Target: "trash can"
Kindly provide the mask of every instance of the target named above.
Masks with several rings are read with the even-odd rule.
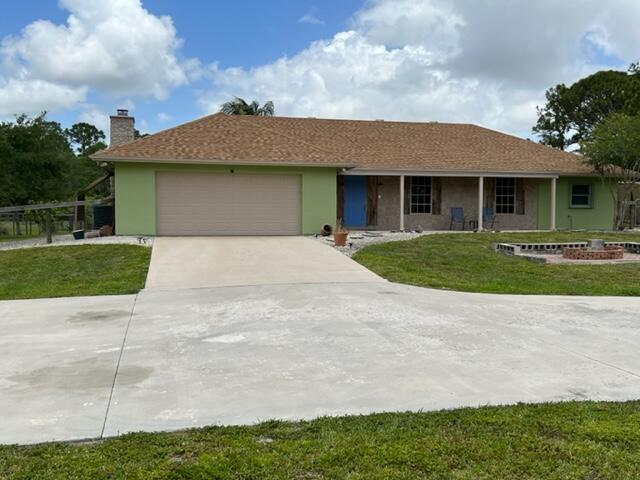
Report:
[[[98,229],[105,225],[114,226],[114,211],[112,205],[106,204],[108,205],[93,205],[93,228]]]

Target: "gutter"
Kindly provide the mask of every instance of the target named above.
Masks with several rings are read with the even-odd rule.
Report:
[[[511,171],[481,171],[443,170],[375,170],[361,169],[357,168],[341,171],[339,175],[350,176],[364,175],[369,176],[423,176],[446,177],[471,177],[476,178],[481,176],[492,177],[546,178],[557,178],[561,176],[574,176],[597,177],[597,173],[573,172],[562,172],[558,171],[552,172],[533,172]]]
[[[357,167],[354,163],[338,162],[333,162],[329,163],[294,161],[262,162],[254,160],[230,160],[208,159],[186,159],[164,158],[155,158],[151,157],[143,158],[136,158],[112,156],[99,156],[95,155],[89,157],[96,162],[145,163],[174,164],[220,165],[229,166],[239,165],[250,166],[267,166],[300,167],[315,167],[338,168],[349,169]]]

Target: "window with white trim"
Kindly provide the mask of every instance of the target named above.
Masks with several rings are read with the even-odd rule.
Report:
[[[410,213],[431,213],[432,203],[432,181],[431,177],[411,177],[411,196]]]
[[[496,184],[495,195],[496,193],[495,204],[496,214],[515,214],[516,195],[515,178],[506,178],[500,177],[496,179]]]
[[[571,191],[570,208],[591,208],[591,184],[571,184]]]

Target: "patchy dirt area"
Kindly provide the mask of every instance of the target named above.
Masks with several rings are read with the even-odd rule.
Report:
[[[395,241],[410,240],[421,236],[428,235],[458,233],[473,233],[468,231],[461,231],[457,232],[447,231],[425,231],[423,232],[409,231],[402,232],[398,231],[360,231],[356,232],[350,232],[349,236],[347,240],[347,245],[343,247],[334,246],[333,236],[321,237],[323,236],[315,236],[318,241],[331,245],[337,250],[350,257],[354,255],[357,251],[366,246],[374,244]]]
[[[46,237],[30,238],[29,239],[0,242],[0,251],[7,250],[11,250],[27,248],[40,247],[89,244],[93,245],[112,244],[131,244],[152,247],[154,238],[145,236],[109,236],[87,239],[75,240],[71,234],[66,235],[54,235],[52,244],[46,244]]]

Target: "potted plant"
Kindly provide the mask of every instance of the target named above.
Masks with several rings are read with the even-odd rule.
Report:
[[[333,234],[334,242],[334,246],[345,246],[346,244],[349,233],[344,227],[341,219],[340,219]]]

